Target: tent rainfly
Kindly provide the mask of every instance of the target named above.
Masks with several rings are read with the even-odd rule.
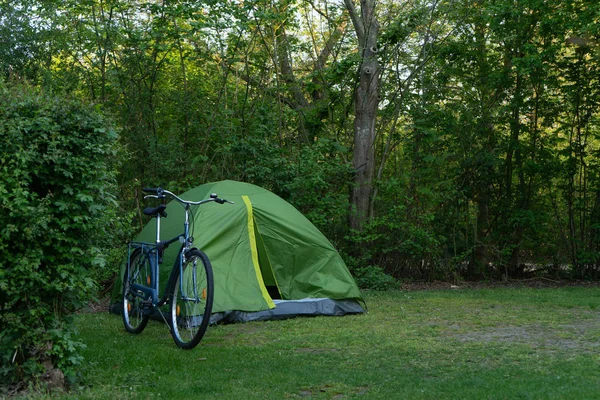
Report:
[[[187,200],[201,200],[214,193],[235,203],[222,205],[211,203],[196,208],[190,227],[195,245],[205,252],[210,260],[214,270],[215,294],[211,322],[240,322],[288,318],[301,315],[338,315],[364,313],[364,302],[357,286],[340,255],[320,231],[294,207],[276,195],[267,190],[251,184],[233,181],[221,181],[202,185],[183,193],[180,197]],[[173,200],[167,206],[168,218],[161,220],[161,235],[166,239],[180,234],[183,217],[183,208]],[[165,250],[160,273],[160,282],[165,283],[178,251],[178,246],[173,245]],[[151,220],[134,240],[138,241],[153,242],[155,238],[155,223]],[[124,265],[113,290],[113,311],[119,312]]]

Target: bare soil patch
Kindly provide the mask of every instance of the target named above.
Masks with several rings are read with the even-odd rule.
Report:
[[[108,312],[111,300],[110,295],[107,295],[99,299],[89,302],[86,307],[81,311],[85,312],[90,312],[94,313],[101,312]]]
[[[512,326],[492,327],[482,330],[463,333],[450,334],[462,342],[477,342],[484,343],[499,342],[530,345],[532,349],[549,351],[556,350],[566,350],[579,353],[597,353],[600,348],[600,343],[589,335],[590,332],[600,332],[600,318],[582,320],[554,326],[539,324],[532,324],[520,326]]]

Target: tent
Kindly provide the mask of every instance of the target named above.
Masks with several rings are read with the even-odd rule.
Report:
[[[339,315],[360,313],[364,312],[362,296],[346,265],[334,247],[316,227],[289,203],[267,190],[251,184],[227,180],[204,184],[181,194],[181,198],[188,200],[207,199],[212,192],[236,204],[226,204],[208,203],[195,208],[190,230],[196,246],[206,253],[210,260],[214,270],[215,294],[211,322],[232,322],[287,318],[300,315]],[[161,219],[161,237],[167,239],[182,233],[183,207],[174,200],[167,205],[167,219]],[[159,281],[165,284],[179,248],[176,242],[165,250]],[[156,238],[154,221],[150,221],[134,240],[152,242]],[[118,313],[123,267],[116,284],[113,298]]]

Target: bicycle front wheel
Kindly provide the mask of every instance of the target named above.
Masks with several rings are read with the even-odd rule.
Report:
[[[145,286],[149,284],[151,266],[147,254],[138,248],[131,255],[129,261],[129,271],[126,269],[123,280],[123,319],[124,325],[127,331],[134,334],[141,333],[147,325],[149,317],[148,313],[144,312],[143,305],[145,295],[142,291],[133,287],[133,285]]]
[[[182,268],[177,268],[176,277],[171,304],[171,312],[172,336],[178,347],[185,349],[192,349],[200,342],[209,324],[212,310],[214,286],[212,268],[208,257],[202,252],[198,250],[191,250],[186,255]]]

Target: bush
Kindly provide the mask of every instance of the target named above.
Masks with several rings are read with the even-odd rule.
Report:
[[[285,186],[289,195],[286,199],[297,208],[331,240],[336,242],[341,240],[347,229],[347,216],[349,205],[348,189],[353,170],[342,159],[340,155],[344,149],[336,142],[321,138],[317,143],[301,148],[296,161],[292,162],[288,169],[292,175],[290,180]]]
[[[385,273],[385,272],[380,266],[366,266],[353,269],[353,275],[358,286],[362,289],[369,289],[383,291],[395,288],[398,284],[395,278]]]
[[[362,265],[377,265],[387,274],[396,278],[429,279],[436,279],[441,272],[439,267],[440,253],[440,237],[434,234],[428,221],[424,217],[416,221],[406,218],[404,206],[396,205],[383,210],[364,225],[362,231],[350,231],[346,238],[347,247],[346,252],[361,261]]]
[[[92,271],[105,265],[101,248],[113,216],[114,162],[117,135],[111,124],[94,107],[44,94],[23,85],[8,86],[0,81],[0,296],[0,380],[3,385],[44,384],[52,382],[61,387],[65,379],[72,380],[76,377],[76,367],[82,360],[78,350],[84,345],[78,341],[71,321],[72,313],[86,304],[95,287]]]

